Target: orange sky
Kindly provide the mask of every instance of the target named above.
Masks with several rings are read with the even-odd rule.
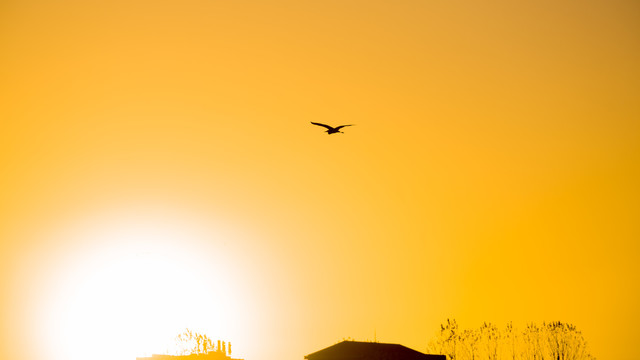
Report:
[[[2,324],[0,358],[77,360],[90,351],[94,359],[127,359],[164,350],[162,343],[187,327],[233,342],[234,355],[251,360],[297,359],[345,338],[399,343],[423,351],[441,323],[453,316],[465,327],[476,327],[483,321],[517,324],[558,320],[574,323],[583,331],[596,358],[639,359],[636,341],[639,295],[640,139],[640,8],[635,1],[300,1],[136,0],[92,1],[5,1],[0,6],[0,172],[0,299]],[[354,123],[341,134],[328,136],[308,122]]]

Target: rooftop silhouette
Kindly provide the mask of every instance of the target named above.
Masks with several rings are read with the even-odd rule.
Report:
[[[372,360],[446,360],[446,355],[439,355],[425,354],[420,352],[398,344],[393,344],[372,342],[344,341],[337,344],[307,355],[304,358],[308,360],[357,360],[361,359]]]

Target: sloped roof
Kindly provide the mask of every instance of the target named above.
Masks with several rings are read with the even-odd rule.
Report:
[[[344,341],[334,345],[305,356],[305,359],[312,360],[446,360],[445,355],[431,355],[425,354],[398,344],[391,344],[372,342]]]

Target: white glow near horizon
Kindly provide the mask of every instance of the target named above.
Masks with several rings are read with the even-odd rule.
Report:
[[[206,245],[209,238],[206,232],[178,221],[172,223],[166,219],[138,220],[134,218],[126,221],[109,221],[74,232],[74,241],[68,252],[59,255],[58,266],[48,276],[52,283],[46,300],[40,304],[43,322],[42,335],[45,339],[47,353],[58,359],[72,360],[89,358],[131,360],[138,356],[171,352],[173,338],[187,327],[207,334],[214,339],[234,341],[230,336],[238,334],[237,327],[246,326],[251,314],[247,301],[250,297],[237,266],[230,266],[234,262],[214,245]]]

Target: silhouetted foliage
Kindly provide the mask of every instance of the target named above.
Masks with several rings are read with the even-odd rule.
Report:
[[[490,323],[483,323],[478,329],[467,329],[461,330],[455,320],[447,319],[447,323],[442,325],[437,337],[429,343],[429,352],[446,355],[449,360],[476,360],[480,359],[495,360],[596,360],[589,352],[583,336],[574,325],[560,322],[544,323],[540,326],[532,323],[527,325],[523,331],[519,331],[514,328],[512,323],[508,323],[506,327],[502,330]]]
[[[207,335],[198,333],[185,328],[185,331],[177,336],[176,337],[176,343],[178,350],[179,355],[201,354],[205,354],[215,349],[212,341]]]

